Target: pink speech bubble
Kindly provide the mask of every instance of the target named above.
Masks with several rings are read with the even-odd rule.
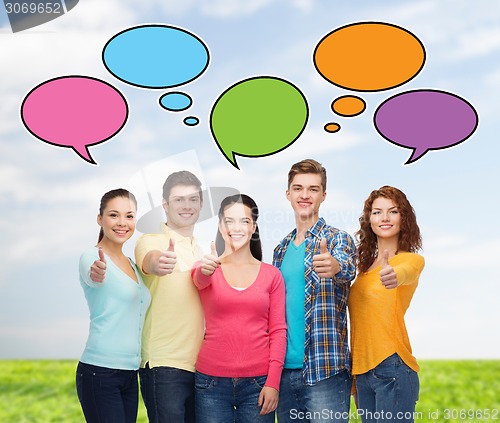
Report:
[[[71,148],[82,158],[92,164],[96,164],[88,150],[88,146],[99,144],[111,138],[119,132],[125,124],[128,117],[128,107],[125,97],[115,88],[109,84],[96,78],[84,76],[63,76],[46,81],[31,90],[24,99],[21,108],[21,118],[28,131],[41,140],[52,145]]]

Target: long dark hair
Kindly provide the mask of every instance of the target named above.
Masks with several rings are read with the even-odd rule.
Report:
[[[120,197],[128,198],[133,202],[137,208],[137,201],[135,197],[132,193],[125,189],[119,188],[120,189],[115,189],[108,192],[103,195],[101,199],[99,210],[99,216],[103,216],[104,211],[108,203],[115,198]],[[101,227],[98,238],[98,243],[103,239],[104,233],[102,227]]]
[[[417,223],[415,211],[404,193],[395,187],[389,186],[384,186],[376,190],[372,191],[364,204],[363,212],[359,219],[360,225],[360,230],[355,233],[358,240],[358,268],[365,273],[375,260],[378,254],[377,247],[377,237],[371,228],[370,219],[373,202],[380,197],[392,200],[397,207],[401,215],[401,219],[400,232],[398,242],[398,251],[412,252],[416,252],[422,248],[422,240],[419,227]]]
[[[235,194],[227,197],[222,200],[218,214],[219,218],[219,222],[221,222],[223,218],[225,209],[230,206],[236,203],[240,203],[247,207],[251,210],[252,221],[255,223],[256,230],[252,235],[250,242],[250,250],[253,257],[260,261],[262,260],[262,248],[257,221],[259,214],[258,208],[254,200],[246,194]],[[225,249],[225,242],[219,229],[218,229],[215,242],[218,255],[221,255]]]

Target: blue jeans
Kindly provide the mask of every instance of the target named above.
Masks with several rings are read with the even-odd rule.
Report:
[[[349,419],[350,395],[352,384],[352,378],[349,372],[345,370],[327,379],[320,381],[313,385],[305,385],[303,382],[302,369],[284,369],[282,374],[280,386],[280,400],[278,405],[277,414],[279,423],[314,422],[336,422],[347,423]]]
[[[275,423],[275,413],[273,412],[262,416],[259,414],[261,409],[258,405],[258,398],[268,376],[248,377],[240,378],[218,377],[209,376],[196,371],[195,378],[196,420],[200,423]]]
[[[146,364],[146,368],[139,369],[139,373],[141,386],[141,392],[147,411],[149,423],[195,423],[194,390],[194,373],[185,370],[163,366],[151,368]]]
[[[383,361],[371,371],[356,376],[356,385],[358,397],[358,412],[364,423],[387,422],[409,423],[414,421],[413,416],[419,392],[419,383],[418,374],[406,365],[396,353]]]
[[[76,371],[76,386],[78,397],[87,423],[136,423],[138,407],[138,392],[137,371],[133,370],[128,370],[112,369],[79,362]]]

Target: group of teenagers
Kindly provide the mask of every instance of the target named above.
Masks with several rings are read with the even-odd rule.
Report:
[[[149,421],[157,423],[257,423],[325,421],[348,422],[352,394],[363,422],[412,422],[419,391],[418,365],[412,351],[404,319],[425,263],[419,252],[422,242],[414,211],[403,191],[387,185],[373,191],[365,201],[355,242],[348,233],[329,225],[320,215],[320,207],[326,197],[326,169],[316,161],[308,158],[292,165],[285,194],[293,209],[296,227],[275,247],[272,264],[263,263],[258,224],[259,210],[254,200],[246,194],[229,195],[220,203],[218,231],[209,253],[204,255],[192,234],[204,201],[200,180],[188,170],[171,173],[164,183],[162,204],[167,218],[156,234],[143,234],[135,244],[135,264],[121,249],[135,231],[137,203],[133,194],[123,188],[111,191],[102,196],[97,222],[101,228],[97,245],[86,250],[80,258],[80,279],[90,311],[90,328],[87,343],[76,370],[77,393],[87,422],[133,422],[137,421],[139,384]]]

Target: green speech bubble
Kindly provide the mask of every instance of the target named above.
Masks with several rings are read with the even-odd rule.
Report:
[[[296,86],[285,80],[276,77],[260,76],[240,81],[230,87],[221,94],[213,106],[210,117],[210,125],[212,134],[220,150],[233,166],[239,169],[235,156],[254,157],[261,157],[274,154],[286,148],[296,141],[305,128],[308,118],[308,105],[305,97]]]

